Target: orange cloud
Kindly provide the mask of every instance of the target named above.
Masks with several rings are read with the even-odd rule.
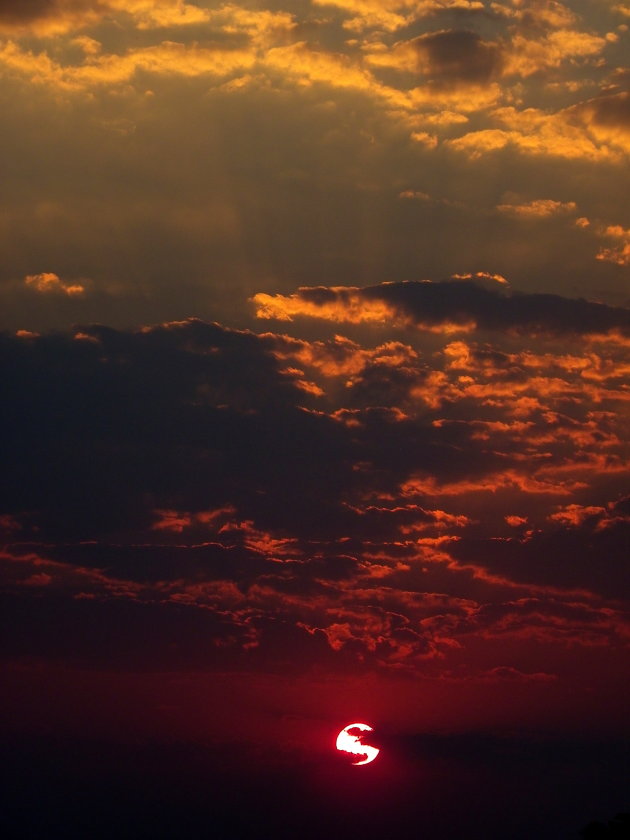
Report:
[[[596,259],[602,261],[611,262],[620,266],[626,266],[630,265],[630,229],[626,229],[619,225],[610,225],[605,228],[601,235],[606,238],[617,240],[618,244],[612,247],[605,248],[601,248],[597,254]]]
[[[458,496],[473,493],[485,492],[496,493],[501,490],[514,489],[527,494],[553,495],[564,496],[571,495],[575,490],[588,486],[583,482],[573,480],[557,481],[546,479],[540,470],[537,475],[531,476],[512,469],[484,476],[478,479],[470,479],[448,482],[440,482],[431,476],[422,477],[418,476],[410,478],[401,484],[400,492],[403,497],[428,496]]]
[[[516,515],[506,515],[505,518],[506,523],[511,527],[517,528],[527,524],[528,520],[527,517]]]
[[[181,533],[194,525],[211,526],[217,527],[220,519],[235,514],[236,510],[232,505],[227,505],[214,510],[191,512],[183,512],[170,509],[155,509],[152,514],[160,518],[152,524],[151,530],[162,531],[169,531],[175,533]]]
[[[71,283],[61,280],[57,274],[49,272],[33,275],[27,275],[24,279],[25,285],[37,292],[44,294],[59,294],[71,297],[81,296],[85,293],[86,289],[85,285],[78,283]]]
[[[267,332],[260,337],[270,343],[275,357],[281,360],[294,359],[302,364],[314,368],[325,377],[352,376],[358,375],[369,365],[375,365],[394,368],[416,363],[418,357],[417,352],[411,347],[400,342],[387,342],[372,349],[366,349],[354,342],[337,334],[332,341],[320,341],[310,342],[285,335],[277,335]]]
[[[305,287],[290,295],[258,293],[252,299],[256,307],[256,317],[260,319],[274,319],[284,321],[291,321],[297,316],[315,317],[337,322],[362,323],[385,323],[398,320],[394,309],[381,301],[373,301],[366,304],[357,287]]]
[[[160,520],[151,526],[152,530],[162,530],[180,533],[185,529],[191,526],[192,522],[192,517],[188,514],[181,514],[173,510],[161,510],[159,509],[154,511],[155,514],[161,516]]]
[[[564,525],[576,527],[580,526],[588,519],[595,517],[599,517],[605,513],[605,508],[596,506],[583,506],[576,504],[571,504],[561,508],[555,513],[549,515],[548,520]]]
[[[397,326],[405,326],[411,322],[411,318],[397,308],[379,299],[368,300],[362,295],[359,287],[302,287],[297,293],[290,295],[258,293],[251,299],[256,307],[256,317],[262,319],[273,319],[291,322],[297,316],[314,317],[340,323],[354,323],[393,324]],[[428,320],[417,324],[418,328],[439,334],[448,334],[473,331],[476,325],[471,318],[457,322],[445,318],[439,323],[432,323]]]
[[[428,281],[378,284],[370,287],[303,287],[291,295],[259,293],[253,297],[257,318],[289,321],[298,316],[316,317],[335,322],[364,323],[389,323],[395,326],[413,325],[418,329],[445,335],[470,332],[476,329],[498,330],[515,334],[551,335],[576,333],[580,335],[603,334],[619,328],[630,328],[630,310],[582,300],[542,294],[512,294],[493,283],[492,288],[467,280],[456,279],[448,282],[435,283]],[[493,276],[481,273],[483,279]]]

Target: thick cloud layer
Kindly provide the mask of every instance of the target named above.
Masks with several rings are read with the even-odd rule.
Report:
[[[288,298],[272,298],[273,305],[341,313],[386,305],[401,321],[436,326],[473,320],[496,339],[489,345],[470,325],[464,337],[433,335],[433,345],[423,344],[423,333],[405,330],[395,339],[361,344],[344,336],[311,340],[274,332],[258,334],[191,319],[130,331],[86,325],[67,333],[4,335],[0,347],[3,376],[10,386],[3,422],[4,476],[0,510],[4,538],[2,572],[11,624],[5,655],[12,660],[33,657],[134,669],[188,668],[355,672],[373,669],[440,680],[532,682],[540,686],[565,678],[560,653],[569,644],[585,662],[605,647],[613,664],[627,632],[620,601],[628,536],[628,375],[625,310],[552,296],[508,296],[462,281],[450,284],[396,284],[366,289],[308,289]]]
[[[385,321],[390,319],[411,323],[421,328],[448,333],[467,333],[472,329],[535,334],[605,334],[617,330],[627,337],[630,333],[630,309],[618,308],[588,301],[567,299],[554,294],[507,294],[500,290],[488,289],[467,280],[455,280],[447,283],[391,283],[365,288],[324,287],[304,288],[290,296],[259,294],[253,300],[258,306],[258,318],[274,317],[289,320],[295,315],[309,315],[342,322]]]

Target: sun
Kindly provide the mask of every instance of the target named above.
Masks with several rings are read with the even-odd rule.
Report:
[[[340,751],[359,756],[364,756],[363,760],[352,762],[356,766],[368,764],[375,760],[380,751],[379,749],[362,743],[363,732],[372,732],[373,728],[367,724],[363,723],[352,723],[343,728],[339,733],[336,740],[336,748]],[[358,730],[358,732],[353,733],[353,730]]]

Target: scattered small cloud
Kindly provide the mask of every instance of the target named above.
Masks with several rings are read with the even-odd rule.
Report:
[[[505,516],[506,523],[511,527],[516,528],[521,527],[527,524],[527,517],[516,515],[509,515]]]
[[[43,272],[43,273],[25,276],[24,281],[25,285],[36,292],[47,295],[65,295],[69,297],[78,297],[84,295],[86,291],[86,287],[83,282],[71,282],[62,280],[57,274],[50,272]]]

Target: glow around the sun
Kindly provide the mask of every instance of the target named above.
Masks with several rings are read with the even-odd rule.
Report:
[[[339,733],[336,740],[336,748],[341,751],[355,755],[364,757],[363,760],[353,762],[353,764],[358,766],[367,764],[375,760],[380,751],[379,749],[368,745],[362,742],[363,735],[359,733],[374,731],[372,727],[364,723],[352,723],[343,728]],[[359,732],[353,734],[353,730],[358,730]]]

